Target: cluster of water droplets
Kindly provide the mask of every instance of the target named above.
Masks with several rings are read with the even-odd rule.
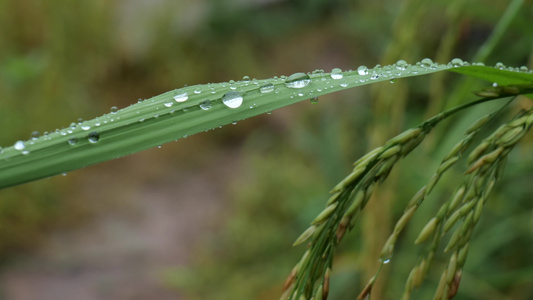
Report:
[[[386,66],[376,65],[373,69],[362,65],[354,70],[343,71],[339,68],[333,68],[329,74],[320,69],[307,73],[298,72],[288,76],[281,76],[266,80],[257,80],[245,75],[241,81],[230,81],[226,83],[201,85],[193,88],[186,87],[175,90],[165,97],[163,101],[157,103],[154,98],[147,100],[139,99],[138,103],[147,103],[145,111],[157,111],[152,115],[155,119],[168,112],[172,114],[179,110],[186,112],[195,107],[203,111],[210,110],[213,106],[221,104],[230,109],[238,109],[245,103],[249,93],[259,93],[260,95],[273,94],[283,95],[293,99],[307,98],[315,105],[318,101],[318,96],[330,89],[339,90],[346,87],[359,85],[373,81],[389,80],[393,84],[398,78],[407,76],[433,72],[437,70],[462,67],[471,65],[484,67],[484,63],[470,63],[456,57],[446,64],[438,64],[429,58],[425,58],[411,65],[404,60],[400,60],[391,65]],[[68,145],[77,146],[82,139],[78,132],[86,132],[84,139],[90,143],[97,143],[100,139],[100,135],[95,129],[102,124],[113,122],[120,119],[117,107],[113,106],[109,114],[86,123],[81,119],[66,128],[52,132],[65,136],[76,133],[75,137],[67,139]],[[51,134],[47,132],[40,136],[38,132],[34,132],[28,141],[18,141],[13,145],[14,149],[24,154],[30,153],[31,145],[40,139],[50,139]],[[533,71],[524,66],[516,68],[507,66],[500,62],[494,65],[495,69],[526,73],[533,73]],[[137,110],[139,116],[138,121],[143,122],[148,117]],[[246,105],[250,109],[260,106],[257,101]],[[203,99],[190,105],[186,105],[201,96]],[[205,95],[213,95],[212,99]],[[150,105],[160,105],[154,107]]]
[[[404,60],[400,60],[393,64],[385,66],[377,65],[373,68],[369,68],[363,65],[354,70],[343,71],[339,68],[333,68],[329,74],[319,69],[309,73],[298,72],[288,76],[275,77],[268,80],[258,80],[245,76],[239,81],[230,80],[229,82],[218,84],[215,89],[212,84],[196,86],[194,89],[186,88],[175,90],[170,100],[163,101],[164,108],[172,108],[170,114],[179,109],[185,112],[196,106],[205,111],[221,103],[228,108],[233,109],[239,108],[245,103],[249,93],[255,90],[262,94],[266,94],[283,92],[283,87],[295,91],[287,95],[289,99],[309,98],[314,105],[318,100],[317,96],[329,89],[340,89],[363,84],[367,82],[387,80],[392,83],[396,82],[398,78],[432,72],[441,69],[463,67],[471,64],[456,57],[446,64],[439,64],[427,57],[418,62],[410,64]],[[176,103],[180,104],[192,99],[199,94],[204,99],[194,104],[174,108]],[[513,71],[530,72],[526,67],[512,69]],[[495,67],[501,69],[509,69],[499,62]],[[219,95],[211,98],[205,96],[206,92]],[[257,103],[246,104],[251,109],[257,107]],[[313,81],[318,82],[315,89],[309,87]],[[483,65],[478,62],[471,65]]]

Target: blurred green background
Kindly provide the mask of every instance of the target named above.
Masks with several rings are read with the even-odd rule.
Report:
[[[457,75],[440,74],[380,84],[322,97],[316,105],[302,103],[154,149],[59,176],[0,191],[0,299],[278,299],[283,281],[305,250],[291,247],[293,241],[323,207],[330,188],[348,173],[352,162],[367,150],[441,110],[461,78]],[[402,58],[412,63],[427,56],[443,64],[456,56],[470,61],[490,35],[511,1],[434,1],[258,0],[254,1],[224,0],[171,1],[111,0],[72,1],[0,0],[0,146],[8,146],[20,139],[28,139],[33,132],[53,131],[81,118],[90,119],[108,112],[111,106],[122,107],[180,86],[240,79],[246,75],[256,79],[338,67],[344,69],[393,63]],[[533,210],[531,183],[533,176],[531,135],[510,157],[505,179],[500,183],[476,230],[457,299],[533,299]],[[443,125],[413,156],[400,163],[365,212],[365,216],[343,242],[334,265],[331,299],[354,299],[378,267],[377,256],[404,204],[429,178],[445,152],[458,140],[467,126],[495,106],[489,105],[471,110]],[[411,266],[424,247],[411,245],[418,232],[459,182],[463,170],[459,167],[444,178],[437,192],[422,206],[404,235],[390,265],[383,269],[371,299],[396,299]],[[485,63],[533,67],[533,2],[525,1]],[[430,299],[448,256],[438,257],[426,285],[415,293],[416,299]],[[473,99],[469,92],[488,83],[476,82],[450,100],[456,103]],[[521,108],[531,107],[530,100],[520,98],[502,120]]]

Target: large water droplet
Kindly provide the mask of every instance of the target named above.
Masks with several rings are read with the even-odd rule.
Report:
[[[242,81],[247,82],[251,81],[250,80],[250,77],[248,76],[244,76],[242,80]]]
[[[77,139],[76,138],[72,138],[68,140],[68,143],[71,145],[75,145],[77,143]]]
[[[403,71],[407,69],[408,65],[408,63],[404,60],[400,60],[396,62],[396,68],[399,70]]]
[[[90,126],[85,124],[86,125],[82,125],[81,128],[83,130],[89,130],[91,127]]]
[[[286,87],[291,88],[302,88],[308,85],[311,81],[310,76],[304,73],[295,73],[291,75],[285,80],[285,83]]]
[[[166,107],[170,107],[174,104],[171,102],[165,102],[164,105]]]
[[[497,62],[494,67],[501,70],[505,69],[505,65],[503,63],[499,62]]]
[[[260,92],[263,93],[269,93],[274,91],[274,85],[270,83],[269,83],[262,85],[260,88]]]
[[[14,144],[14,148],[17,150],[21,151],[25,149],[25,144],[24,142],[19,140],[20,141],[18,141]]]
[[[429,68],[433,66],[433,61],[429,58],[423,58],[421,62],[421,66],[425,68]]]
[[[178,90],[176,91],[175,92],[175,96],[174,94],[173,99],[177,102],[183,102],[187,100],[188,98],[188,93],[184,91]]]
[[[199,105],[202,110],[208,110],[212,107],[211,102],[210,100],[206,100],[202,102]]]
[[[40,135],[38,131],[33,131],[31,134],[31,139],[34,140],[38,139]]]
[[[118,111],[118,108],[116,106],[112,106],[110,110],[111,113],[114,114]],[[78,123],[81,123],[79,118]]]
[[[235,91],[230,91],[223,96],[222,99],[223,104],[230,108],[236,108],[240,107],[243,102],[243,98],[241,94]]]
[[[88,141],[91,143],[97,143],[99,139],[99,135],[98,132],[91,132],[88,137]]]
[[[366,66],[362,65],[363,66],[358,67],[357,71],[359,75],[368,75],[369,73],[368,68]]]
[[[453,58],[455,59],[452,59],[450,63],[451,65],[451,67],[460,67],[464,65],[464,63],[462,59],[458,58]]]
[[[336,80],[344,78],[343,77],[342,70],[339,68],[334,68],[331,72],[330,77],[331,75],[331,78]]]

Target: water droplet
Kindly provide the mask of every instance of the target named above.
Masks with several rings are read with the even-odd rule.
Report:
[[[68,143],[71,145],[75,145],[77,143],[77,139],[76,138],[72,138],[68,140]]]
[[[396,62],[396,67],[397,69],[402,71],[406,70],[409,65],[408,64],[405,60],[400,60]]]
[[[260,90],[260,93],[269,93],[273,91],[274,91],[274,85],[272,83],[269,83],[262,85],[259,90]]]
[[[88,137],[88,141],[91,143],[97,143],[99,139],[99,134],[96,132],[91,132]]]
[[[195,89],[194,92],[196,94],[200,94],[202,91],[198,89]]]
[[[310,76],[304,73],[294,73],[285,80],[285,86],[289,88],[302,88],[308,85],[311,81]]]
[[[452,59],[450,63],[452,68],[453,66],[454,68],[463,66],[464,64],[463,60],[459,58],[455,58],[453,59]]]
[[[395,78],[391,78],[390,81],[390,83],[395,83],[397,79]]]
[[[430,58],[423,58],[421,62],[421,66],[425,68],[429,68],[433,66],[434,63],[433,62]]]
[[[202,110],[207,110],[211,108],[212,107],[211,102],[210,100],[206,100],[202,102],[199,105]]]
[[[233,121],[232,124],[233,125],[237,125],[237,121]]]
[[[519,69],[520,72],[528,72],[528,68],[525,66],[521,66]]]
[[[223,96],[222,99],[223,104],[230,108],[236,108],[240,107],[243,102],[243,98],[240,93],[239,93],[235,91],[230,91]]]
[[[379,74],[375,72],[372,72],[370,79],[373,80],[375,80],[379,78]]]
[[[27,155],[31,152],[27,150],[23,150],[21,153],[24,155]]]
[[[171,102],[165,102],[164,105],[166,107],[170,107],[174,104]]]
[[[248,76],[244,76],[242,80],[242,81],[247,82],[251,81],[250,80],[250,77]]]
[[[139,122],[143,122],[145,119],[144,118],[140,118],[139,121]]]
[[[112,106],[110,111],[113,115],[114,114],[118,111],[118,108],[115,106]],[[81,123],[79,119],[78,122],[79,123]]]
[[[299,92],[297,95],[301,97],[304,96],[304,93]]]
[[[83,125],[81,126],[82,130],[89,130],[91,127],[88,125]]]
[[[173,99],[177,102],[183,102],[187,100],[188,98],[188,93],[184,91],[178,90],[176,91],[175,92],[175,96],[174,94]]]
[[[313,104],[317,104],[318,102],[318,97],[314,96],[316,97],[310,98],[310,102]]]
[[[503,63],[499,62],[498,61],[495,65],[495,68],[502,70],[505,69],[505,65]]]
[[[317,69],[313,71],[312,74],[323,74],[324,72],[325,71],[321,69]]]
[[[366,66],[362,65],[363,66],[358,67],[357,71],[359,75],[368,75],[369,73],[368,68]]]
[[[339,68],[334,68],[331,72],[330,77],[331,75],[331,78],[336,80],[344,78],[343,77],[342,70]]]
[[[25,144],[24,142],[19,140],[20,141],[18,141],[14,144],[14,148],[17,150],[21,151],[21,150],[25,149]]]
[[[349,85],[346,83],[340,83],[339,85],[342,87],[346,87]]]
[[[31,134],[31,139],[34,140],[38,139],[40,134],[39,133],[38,131],[33,131]]]

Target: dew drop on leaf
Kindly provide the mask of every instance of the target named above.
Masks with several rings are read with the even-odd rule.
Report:
[[[20,141],[18,141],[14,144],[14,148],[17,150],[22,151],[24,148],[25,150],[25,144],[24,142],[19,140]]]
[[[363,66],[358,67],[357,71],[359,75],[368,75],[369,73],[369,72],[367,67],[363,65]]]
[[[77,143],[77,139],[76,138],[72,138],[68,140],[69,145],[75,145]]]
[[[175,96],[174,94],[173,99],[177,102],[183,102],[187,100],[188,98],[188,93],[184,91],[177,90],[176,92],[175,90]]]
[[[274,85],[272,83],[268,83],[263,85],[262,85],[259,90],[260,90],[260,93],[269,93],[274,91]]]
[[[250,77],[248,76],[244,76],[242,80],[245,82],[249,82],[250,81]]]
[[[114,114],[117,112],[118,108],[116,106],[112,106],[110,111],[113,115]],[[80,120],[77,121],[80,122]]]
[[[210,100],[206,100],[202,102],[199,105],[202,110],[208,110],[212,107],[211,102]]]
[[[421,62],[421,66],[424,68],[429,68],[433,66],[433,61],[429,58],[423,58]]]
[[[455,59],[452,59],[450,63],[451,65],[451,67],[460,67],[464,65],[464,63],[462,59],[458,58],[453,58]]]
[[[331,72],[330,77],[331,75],[331,78],[336,80],[344,78],[343,77],[342,70],[339,68],[334,68]]]
[[[90,129],[91,127],[88,125],[82,125],[81,128],[82,130],[86,130],[85,131]]]
[[[495,65],[495,68],[502,70],[505,69],[505,65],[503,63],[499,62],[498,61]]]
[[[310,102],[313,104],[317,104],[318,102],[318,97],[314,96],[316,97],[310,98]]]
[[[33,131],[31,134],[31,139],[33,140],[38,139],[40,134],[39,133],[38,131]]]
[[[404,60],[400,60],[396,62],[396,68],[399,70],[403,71],[407,69],[408,65],[408,63]]]
[[[174,104],[171,102],[165,102],[164,105],[166,107],[170,107]]]
[[[310,76],[304,73],[295,73],[291,75],[285,80],[285,86],[289,88],[298,88],[296,89],[302,88],[308,85],[311,81]]]
[[[88,137],[88,141],[91,143],[97,143],[99,139],[99,134],[96,132],[91,132]]]
[[[236,108],[240,107],[243,102],[243,98],[241,94],[238,92],[234,91],[230,91],[223,96],[222,99],[223,104],[230,108]]]

